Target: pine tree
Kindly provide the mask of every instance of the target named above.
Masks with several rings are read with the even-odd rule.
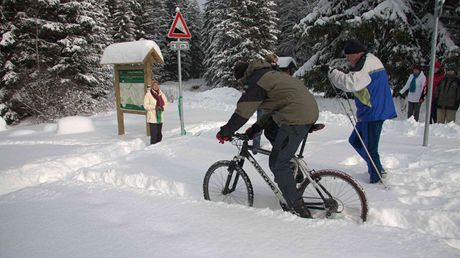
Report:
[[[442,61],[444,63],[453,63],[460,66],[460,19],[458,18],[460,13],[460,8],[458,5],[458,0],[446,0],[443,6],[438,30],[437,53],[437,59]],[[435,1],[423,0],[422,1],[415,3],[416,7],[416,11],[423,21],[427,35],[425,38],[431,38],[434,19],[433,12],[434,14]],[[427,46],[426,48],[431,48],[431,40],[424,41]]]
[[[219,0],[208,0],[205,4],[204,19],[203,23],[202,36],[202,48],[204,52],[204,62],[203,62],[205,71],[203,76],[206,81],[209,85],[215,85],[218,79],[217,74],[213,67],[216,61],[215,58],[218,52],[218,46],[217,42],[218,37],[222,32],[217,29],[216,30],[216,26],[221,23],[224,19],[226,15],[227,1]]]
[[[1,52],[5,53],[4,60],[4,68],[0,82],[0,103],[9,108],[15,115],[13,120],[20,119],[29,115],[33,115],[37,112],[28,108],[29,103],[25,103],[21,101],[21,94],[32,90],[26,87],[34,77],[41,75],[45,69],[53,64],[52,57],[59,55],[59,50],[55,42],[59,37],[64,35],[62,32],[62,25],[56,21],[58,4],[51,2],[23,1],[19,2],[10,0],[5,0],[2,5],[6,28],[7,37],[5,37],[5,32],[2,36]],[[14,121],[6,119],[9,123]],[[42,101],[37,97],[37,101]]]
[[[184,62],[183,65],[186,76],[184,77],[185,79],[194,78],[201,78],[203,71],[203,64],[204,54],[201,46],[202,44],[202,40],[201,33],[203,25],[202,14],[199,8],[198,4],[196,0],[191,0],[188,4],[185,10],[184,15],[184,19],[186,20],[188,28],[192,36],[192,38],[188,41],[190,45],[190,49],[184,52],[184,57],[180,59]]]
[[[60,18],[66,28],[71,27],[72,29],[65,38],[57,41],[57,43],[61,49],[58,64],[49,70],[59,73],[59,77],[75,81],[80,87],[84,87],[84,92],[95,99],[106,96],[109,83],[106,70],[99,64],[101,55],[106,46],[110,44],[111,40],[106,27],[108,10],[101,1],[95,0],[81,0],[65,3],[61,3],[59,8]]]
[[[444,25],[449,31],[455,44],[458,46],[460,45],[460,8],[458,0],[446,0],[444,5],[443,8],[443,12],[441,18],[441,20]]]
[[[1,81],[8,78],[12,77],[16,77],[14,71],[14,66],[11,62],[7,53],[9,53],[14,43],[14,29],[12,25],[8,22],[4,14],[4,9],[3,5],[0,5],[0,33],[1,37],[0,46],[0,75]],[[9,100],[8,91],[5,84],[0,82],[0,115],[9,125],[18,119],[18,114],[11,109],[11,103],[7,100]],[[4,76],[8,74],[11,76]]]
[[[216,52],[208,61],[211,65],[209,69],[213,76],[210,77],[216,80],[207,83],[215,87],[220,87],[224,86],[233,87],[239,87],[234,78],[232,70],[235,63],[240,60],[248,60],[263,59],[266,54],[273,52],[277,44],[277,35],[278,33],[276,12],[273,10],[275,3],[269,0],[260,0],[256,1],[246,0],[233,0],[228,2],[227,13],[224,20],[219,23],[215,28],[217,32],[210,46]]]
[[[429,55],[427,38],[429,38],[426,21],[420,18],[414,10],[417,4],[413,1],[399,0],[395,3],[381,0],[366,1],[320,0],[311,13],[302,20],[296,27],[296,35],[299,41],[303,44],[299,50],[297,56],[305,56],[305,60],[311,57],[311,64],[323,64],[327,63],[344,67],[342,49],[345,39],[356,38],[364,42],[372,53],[376,54],[381,59],[390,75],[392,86],[397,88],[404,83],[414,63],[421,64],[427,64]],[[315,89],[331,93],[323,76],[314,71],[307,72],[305,82]]]
[[[136,40],[139,34],[138,29],[138,25],[135,20],[136,17],[135,12],[138,6],[136,0],[115,0],[113,2],[114,6],[112,10],[113,11],[112,15],[114,29],[114,33],[113,38],[115,42],[127,42]]]
[[[298,43],[295,37],[294,32],[294,26],[300,22],[300,20],[306,16],[308,11],[310,11],[310,4],[311,0],[293,0],[289,1],[277,0],[276,1],[278,7],[277,9],[279,21],[279,30],[280,28],[279,43],[276,52],[279,56],[290,56],[296,59],[296,52]]]
[[[11,43],[3,46],[9,50],[5,62],[9,64],[8,69],[2,77],[0,87],[4,93],[3,97],[15,112],[19,113],[19,118],[32,115],[36,116],[42,120],[48,120],[67,115],[86,114],[93,112],[97,108],[104,105],[110,85],[109,74],[99,64],[102,51],[110,41],[105,30],[106,26],[105,21],[106,17],[104,3],[96,0],[81,0],[62,3],[50,1],[24,1],[20,3],[16,1],[4,1],[5,15],[6,20],[11,24]]]
[[[170,24],[172,23],[172,19],[168,13],[165,4],[163,0],[145,0],[140,3],[143,10],[143,14],[142,29],[145,33],[144,39],[155,41],[160,48],[165,62],[169,62],[172,58],[172,52],[169,51],[167,36]],[[174,77],[168,70],[167,72],[164,64],[161,65],[154,65],[153,72],[155,79],[161,81],[159,82],[169,80]]]

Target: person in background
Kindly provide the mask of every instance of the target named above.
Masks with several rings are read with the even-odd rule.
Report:
[[[437,61],[436,60],[434,67],[433,87],[431,104],[430,123],[437,123],[437,101],[434,95],[435,92],[438,86],[440,81],[444,78],[445,74],[442,68],[442,66],[441,62]],[[428,91],[428,84],[429,82],[427,78],[427,80],[423,90],[422,99],[422,103]]]
[[[265,61],[269,63],[270,65],[271,63],[272,68],[275,70],[279,70],[279,67],[277,63],[278,61],[278,56],[276,54],[272,53],[265,55]]]
[[[378,150],[381,132],[384,121],[396,117],[396,112],[391,93],[388,75],[381,61],[374,55],[367,52],[367,47],[357,40],[353,39],[345,41],[344,52],[347,60],[351,67],[350,71],[346,73],[334,68],[323,66],[322,70],[327,70],[329,79],[334,86],[346,92],[352,92],[355,98],[355,102],[357,109],[357,122],[353,131],[349,139],[350,143],[362,158],[366,161],[371,184],[380,182],[385,172],[382,166]]]
[[[455,65],[452,64],[447,66],[447,71],[445,76],[439,83],[434,95],[436,100],[437,108],[437,123],[444,123],[455,122],[456,118],[456,113],[459,107],[460,101],[460,80],[457,74]]]
[[[276,54],[272,53],[265,55],[265,61],[271,65],[271,66],[274,70],[278,70],[278,66],[277,64],[278,60],[278,56]],[[262,131],[261,131],[256,134],[255,135],[253,141],[253,146],[257,148],[260,148],[261,139]],[[257,120],[258,120],[263,116],[263,112],[261,109],[257,109]],[[252,150],[253,154],[257,154],[258,153],[257,150]]]
[[[421,104],[423,101],[421,97],[423,89],[426,83],[426,77],[421,69],[420,65],[414,65],[412,73],[409,77],[404,87],[400,90],[399,94],[402,96],[408,90],[407,98],[408,104],[408,111],[407,116],[409,119],[412,115],[416,121],[419,121],[419,115]]]
[[[256,133],[261,131],[270,117],[279,127],[273,140],[273,145],[269,160],[269,166],[275,177],[275,181],[279,187],[288,205],[287,209],[291,210],[301,217],[310,219],[311,215],[296,187],[296,183],[290,161],[294,155],[303,139],[307,136],[309,130],[317,120],[319,115],[318,106],[315,99],[301,81],[284,73],[273,70],[271,64],[262,59],[251,63],[240,62],[235,65],[234,72],[236,80],[248,80],[242,84],[248,84],[247,90],[242,95],[237,104],[236,110],[225,125],[221,127],[216,136],[220,143],[231,140],[234,133],[244,125],[259,107],[264,113],[263,117],[245,131],[248,137],[253,138]]]
[[[149,126],[150,134],[150,143],[153,144],[160,142],[162,139],[162,127],[164,119],[164,111],[166,107],[167,103],[167,99],[164,93],[160,89],[160,85],[158,81],[152,79],[151,86],[146,93],[144,99],[144,108],[147,112],[147,122]]]

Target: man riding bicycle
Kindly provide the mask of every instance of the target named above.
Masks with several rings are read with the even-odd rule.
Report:
[[[265,115],[249,128],[246,132],[250,138],[262,130],[271,117],[279,127],[272,143],[273,147],[269,159],[269,166],[275,177],[275,181],[279,187],[290,208],[301,217],[310,218],[311,214],[304,204],[301,194],[296,190],[296,184],[290,162],[303,139],[305,138],[309,130],[318,119],[319,112],[317,104],[313,96],[303,84],[303,82],[284,73],[273,70],[270,64],[263,60],[259,60],[251,63],[240,62],[235,65],[234,76],[244,84],[249,85],[238,101],[236,110],[229,120],[226,125],[222,126],[216,136],[220,143],[231,140],[233,134],[245,124],[258,108],[262,110]]]

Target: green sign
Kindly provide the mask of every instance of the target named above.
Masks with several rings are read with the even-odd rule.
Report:
[[[144,96],[144,71],[140,69],[136,70],[119,70],[120,98],[120,104],[122,109],[139,110],[144,110],[143,106]]]

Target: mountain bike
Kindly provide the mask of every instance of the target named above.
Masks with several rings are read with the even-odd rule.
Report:
[[[349,175],[342,171],[329,169],[314,170],[309,168],[303,157],[303,151],[308,137],[305,137],[299,151],[291,161],[291,166],[298,190],[301,194],[305,204],[311,212],[313,218],[342,218],[359,222],[366,222],[368,213],[368,205],[365,193],[361,185]],[[210,166],[205,175],[203,183],[203,191],[205,200],[252,206],[254,201],[254,191],[249,177],[243,168],[246,159],[249,162],[268,185],[278,199],[284,211],[290,209],[279,188],[259,164],[250,152],[255,151],[260,154],[271,155],[269,150],[258,148],[248,144],[249,139],[246,134],[235,133],[232,138],[231,143],[237,147],[239,153],[231,160],[220,160]],[[310,132],[321,130],[325,124],[315,124],[310,130]]]

